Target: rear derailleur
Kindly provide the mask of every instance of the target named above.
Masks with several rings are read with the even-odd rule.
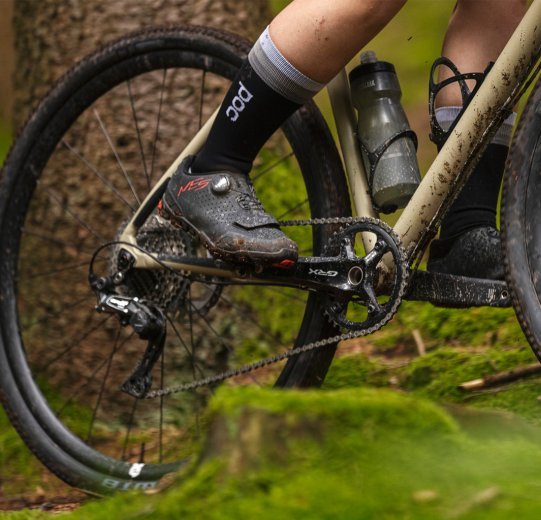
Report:
[[[140,338],[148,342],[142,358],[130,375],[121,385],[121,390],[136,398],[144,398],[150,389],[152,382],[151,372],[156,362],[162,354],[164,348],[166,335],[166,319],[162,310],[156,305],[147,301],[143,301],[136,297],[130,297],[117,294],[114,290],[115,286],[121,284],[124,278],[124,272],[120,271],[111,276],[98,278],[94,275],[89,275],[91,288],[95,291],[97,298],[96,310],[100,312],[116,314],[122,326],[131,326]]]

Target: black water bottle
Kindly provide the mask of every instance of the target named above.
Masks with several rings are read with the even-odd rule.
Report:
[[[374,52],[370,51],[361,54],[361,64],[351,71],[349,76],[353,103],[358,112],[358,135],[374,205],[380,212],[389,213],[405,206],[417,188],[421,179],[416,154],[417,139],[410,126],[400,102],[402,94],[394,66],[390,63],[378,61]]]

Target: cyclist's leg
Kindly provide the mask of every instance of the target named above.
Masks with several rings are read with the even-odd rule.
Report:
[[[493,141],[488,147],[470,178],[442,222],[439,240],[433,242],[428,266],[430,270],[478,277],[503,278],[503,266],[501,260],[499,235],[496,229],[496,212],[498,197],[514,119],[514,115],[505,121]],[[442,54],[453,62],[461,72],[483,71],[489,62],[497,58],[525,12],[526,0],[459,0],[451,18],[444,41]],[[437,119],[444,130],[449,128],[461,109],[462,102],[458,82],[442,90],[438,97]],[[452,76],[452,70],[441,66],[439,76],[440,81]]]
[[[263,211],[252,191],[247,175],[261,146],[287,118],[319,90],[397,13],[407,0],[333,0],[294,0],[279,14],[261,36],[231,85],[206,142],[199,154],[186,160],[172,178],[163,200],[166,211],[175,219],[197,231],[213,253],[232,259],[266,260],[295,259],[296,247],[277,227],[275,220]],[[194,175],[206,177],[200,182],[194,183]],[[238,190],[244,193],[239,204]]]

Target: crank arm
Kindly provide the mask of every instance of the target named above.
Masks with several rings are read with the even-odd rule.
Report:
[[[190,273],[188,277],[200,275],[205,276],[209,275],[229,280],[233,284],[246,285],[262,283],[300,288],[306,290],[322,290],[327,292],[359,294],[361,281],[364,277],[363,263],[357,258],[348,258],[344,256],[328,257],[301,257],[292,265],[272,264],[265,266],[258,266],[250,264],[232,264],[218,259],[187,256],[185,257],[159,257],[160,261],[169,268]],[[144,263],[145,268],[165,268],[153,259],[148,264]],[[138,261],[136,268],[142,267]]]

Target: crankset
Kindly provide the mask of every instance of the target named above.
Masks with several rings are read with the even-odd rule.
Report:
[[[282,265],[268,267],[254,276],[259,280],[266,280],[270,283],[292,286],[320,292],[325,296],[327,314],[342,329],[353,331],[360,331],[382,326],[389,321],[397,310],[406,289],[409,272],[406,255],[397,236],[387,224],[375,219],[351,219],[352,223],[335,233],[325,248],[323,256],[313,257],[300,257],[294,266],[284,270]],[[373,246],[367,254],[362,245],[362,234],[371,233]],[[384,271],[382,260],[385,255],[391,255],[393,268],[391,272]]]
[[[368,220],[347,227],[335,234],[326,249],[339,250],[340,262],[350,290],[339,293],[326,292],[326,310],[335,323],[344,329],[358,331],[370,328],[376,325],[380,327],[389,321],[397,310],[406,289],[408,271],[405,253],[396,236],[389,227],[380,222]],[[356,245],[360,240],[360,234],[372,233],[375,241],[372,249],[366,254],[356,253]],[[386,254],[392,257],[394,269],[383,281],[379,268],[381,260]]]
[[[107,277],[97,278],[91,269],[89,281],[98,298],[97,310],[117,314],[122,325],[131,325],[141,338],[149,341],[142,359],[122,386],[123,390],[138,398],[152,398],[215,384],[230,378],[305,352],[374,332],[390,321],[398,308],[406,289],[409,271],[406,256],[399,240],[390,227],[377,219],[345,217],[335,217],[280,223],[284,225],[344,225],[342,229],[334,234],[325,248],[322,256],[301,257],[295,262],[260,266],[236,265],[200,255],[172,256],[165,257],[137,248],[171,273],[175,273],[171,266],[176,264],[180,267],[174,276],[179,277],[188,287],[195,282],[211,281],[211,289],[223,285],[269,285],[294,287],[323,294],[327,316],[342,330],[341,334],[296,347],[274,356],[211,376],[168,388],[150,390],[152,368],[162,353],[165,341],[166,327],[165,310],[158,304],[142,298],[119,294],[116,290],[137,270],[135,257],[125,249],[118,249],[118,271]],[[371,234],[373,246],[367,253],[362,247],[360,237],[366,233]],[[389,255],[392,259],[393,270],[388,271],[381,260]],[[117,242],[105,245],[100,249],[120,245]],[[177,319],[183,307],[176,305]],[[209,272],[213,273],[211,278],[204,274]],[[208,310],[214,303],[205,306]]]

